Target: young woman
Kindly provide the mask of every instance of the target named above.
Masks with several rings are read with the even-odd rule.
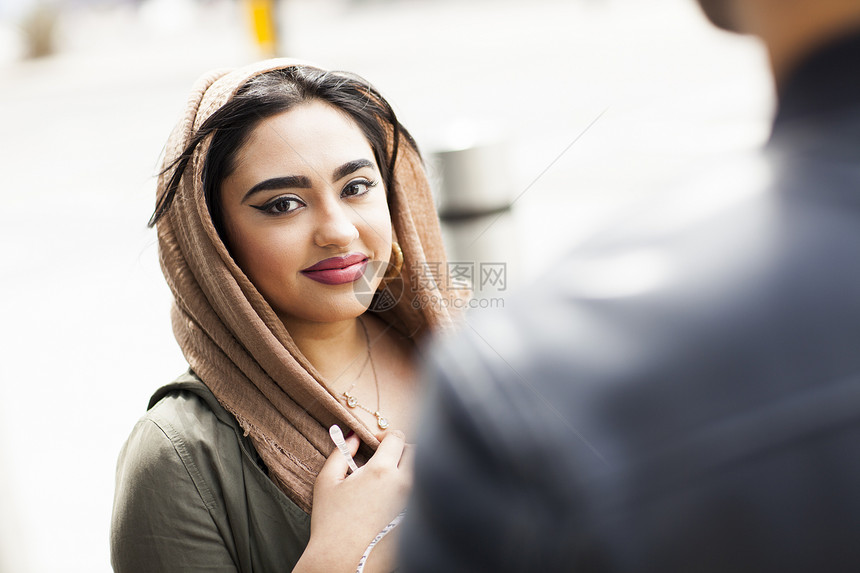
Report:
[[[445,259],[430,191],[415,144],[380,94],[360,78],[275,59],[231,72],[216,72],[202,78],[193,90],[185,116],[169,138],[152,224],[157,226],[162,268],[176,299],[171,313],[175,335],[191,367],[188,373],[156,392],[120,454],[111,535],[114,571],[355,571],[369,543],[402,511],[412,474],[407,441],[417,389],[414,378],[416,341],[429,331],[448,327],[460,293],[445,288]],[[346,441],[361,467],[352,473],[328,436],[334,423],[350,434]],[[393,545],[388,536],[374,548],[364,570],[384,570],[392,565]]]

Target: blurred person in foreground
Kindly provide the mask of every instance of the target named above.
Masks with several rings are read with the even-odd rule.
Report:
[[[722,28],[758,36],[768,49],[779,101],[770,141],[761,156],[721,169],[704,190],[658,206],[629,225],[605,233],[555,266],[534,289],[507,303],[504,313],[470,317],[464,334],[437,347],[429,369],[436,387],[418,442],[416,481],[402,535],[402,571],[637,571],[683,572],[730,571],[860,571],[860,269],[860,0],[699,0],[711,20]]]

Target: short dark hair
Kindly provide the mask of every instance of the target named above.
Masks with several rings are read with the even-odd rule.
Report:
[[[212,141],[204,161],[202,176],[205,200],[214,226],[222,240],[226,242],[220,198],[220,189],[224,180],[235,168],[236,155],[256,126],[263,120],[291,109],[301,103],[313,100],[323,101],[346,113],[359,127],[373,150],[386,189],[391,189],[400,138],[417,151],[415,143],[408,131],[399,123],[391,106],[372,85],[359,76],[342,72],[331,72],[308,66],[293,66],[257,75],[246,82],[229,101],[204,121],[181,154],[165,168],[164,173],[172,172],[166,188],[159,199],[149,223],[153,227],[169,209],[189,161],[200,142],[212,133]]]

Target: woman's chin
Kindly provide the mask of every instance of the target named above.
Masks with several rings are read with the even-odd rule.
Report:
[[[288,312],[279,311],[278,316],[289,330],[289,325],[297,322],[306,323],[331,324],[355,319],[365,313],[369,308],[372,297],[368,298],[366,305],[363,296],[349,295],[325,302],[309,304],[307,308],[299,309],[292,309]]]

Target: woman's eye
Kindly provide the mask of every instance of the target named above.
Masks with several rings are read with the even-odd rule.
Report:
[[[362,179],[349,182],[344,188],[341,194],[344,197],[353,197],[362,195],[366,193],[378,183],[376,182]]]
[[[281,197],[268,202],[261,206],[255,208],[266,213],[276,215],[289,213],[295,211],[303,205],[300,201],[295,198],[289,197]]]

